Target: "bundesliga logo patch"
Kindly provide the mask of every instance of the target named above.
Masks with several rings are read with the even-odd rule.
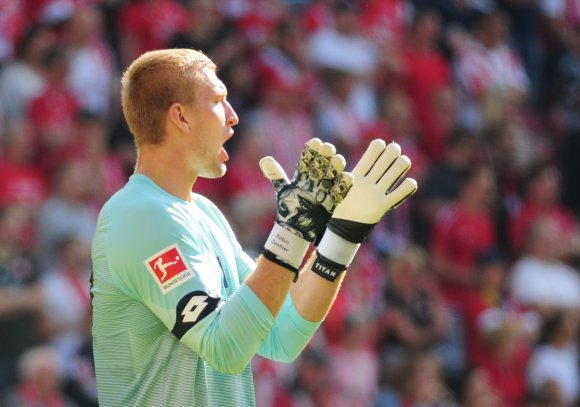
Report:
[[[178,245],[174,244],[166,248],[155,254],[145,261],[145,265],[152,274],[156,280],[161,289],[164,294],[168,292],[193,276],[193,273],[185,261],[183,256],[179,249]]]

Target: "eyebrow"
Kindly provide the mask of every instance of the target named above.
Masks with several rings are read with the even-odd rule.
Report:
[[[216,96],[225,97],[227,97],[228,93],[227,88],[223,85],[218,86],[214,87],[214,89]]]

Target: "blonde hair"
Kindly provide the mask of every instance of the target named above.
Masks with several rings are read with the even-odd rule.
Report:
[[[189,49],[165,49],[146,52],[133,61],[124,73],[121,82],[121,102],[124,115],[137,147],[144,144],[160,144],[164,141],[165,125],[165,116],[171,104],[178,102],[186,104],[195,102],[196,85],[205,78],[201,72],[202,68],[209,68],[215,71],[217,66],[202,52]]]

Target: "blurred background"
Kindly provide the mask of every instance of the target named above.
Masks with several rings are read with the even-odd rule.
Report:
[[[246,251],[257,256],[275,217],[275,195],[256,164],[261,156],[274,155],[290,175],[305,142],[315,136],[335,144],[352,166],[372,138],[397,141],[413,163],[411,173],[421,187],[415,196],[381,221],[351,266],[335,306],[305,352],[293,364],[280,364],[256,357],[253,363],[258,407],[393,407],[402,406],[531,407],[580,406],[579,336],[580,282],[580,0],[0,0],[0,406],[97,406],[90,329],[90,244],[99,207],[128,180],[135,161],[134,147],[120,110],[119,78],[130,62],[144,51],[168,47],[187,47],[205,51],[216,63],[241,122],[228,146],[231,158],[223,181],[199,180],[194,189],[211,198],[228,217]]]

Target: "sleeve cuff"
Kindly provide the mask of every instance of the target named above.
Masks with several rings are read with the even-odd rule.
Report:
[[[319,328],[323,321],[315,322],[309,321],[305,319],[301,316],[296,308],[292,299],[291,295],[289,294],[284,304],[284,306],[287,317],[294,327],[297,333],[309,338],[313,336],[317,329]]]
[[[240,300],[245,304],[247,308],[256,318],[258,320],[269,330],[275,322],[275,318],[264,304],[259,298],[252,290],[250,287],[245,284],[242,284],[236,293]]]

